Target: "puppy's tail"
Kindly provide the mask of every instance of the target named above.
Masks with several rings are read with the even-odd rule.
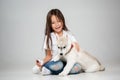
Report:
[[[100,65],[100,71],[104,71],[105,69],[106,68],[102,65]]]

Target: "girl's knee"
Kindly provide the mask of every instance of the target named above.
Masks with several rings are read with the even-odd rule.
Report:
[[[53,71],[58,71],[63,69],[63,62],[61,61],[56,61],[58,62],[53,62],[55,63],[51,64],[49,68]]]
[[[76,63],[71,70],[70,73],[75,74],[80,72],[81,70],[81,65],[78,63]]]

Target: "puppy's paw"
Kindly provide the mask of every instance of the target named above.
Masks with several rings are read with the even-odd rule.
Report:
[[[67,76],[69,74],[62,72],[58,74],[61,76]]]
[[[50,60],[53,61],[55,62],[59,60],[54,59]]]
[[[53,57],[51,61],[58,61],[60,58],[60,56],[58,55],[54,57],[54,59]]]

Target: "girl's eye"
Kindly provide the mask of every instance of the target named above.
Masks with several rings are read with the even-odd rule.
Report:
[[[57,22],[61,22],[59,19]]]
[[[54,22],[51,23],[54,24]]]

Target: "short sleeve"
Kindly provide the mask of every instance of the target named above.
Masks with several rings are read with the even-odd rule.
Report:
[[[43,49],[47,49],[47,43],[46,45],[47,40],[47,36],[45,36],[44,40]]]
[[[48,49],[47,44],[47,36],[45,36],[43,47],[43,49],[46,49],[44,50]],[[50,47],[51,41],[49,39],[49,46],[51,50],[51,45]]]
[[[73,41],[71,42],[77,42],[76,38],[74,36],[71,32],[66,32],[68,33],[68,37]]]

